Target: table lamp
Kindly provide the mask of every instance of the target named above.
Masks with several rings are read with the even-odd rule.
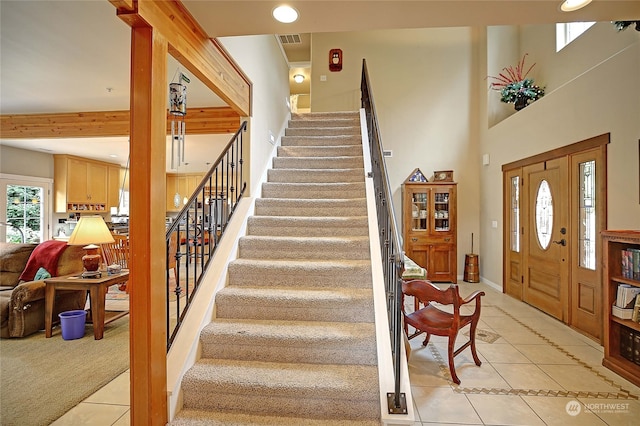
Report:
[[[81,216],[71,235],[67,244],[70,245],[83,245],[86,252],[82,259],[85,270],[82,275],[84,277],[94,277],[100,274],[98,270],[100,264],[101,256],[98,252],[99,246],[96,244],[101,244],[114,242],[112,235],[103,219],[101,215],[90,215],[86,216]]]

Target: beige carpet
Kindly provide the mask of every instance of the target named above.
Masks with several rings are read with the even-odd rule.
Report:
[[[358,113],[322,113],[295,116],[290,122],[262,189],[262,198],[256,200],[255,214],[248,219],[247,234],[239,239],[238,258],[229,264],[228,283],[216,296],[216,318],[204,328],[200,336],[202,357],[185,375],[182,384],[184,408],[171,425],[378,425],[380,409],[369,240],[362,151]]]
[[[51,338],[45,338],[44,331],[22,338],[0,339],[0,424],[4,426],[31,426],[48,425],[129,368],[129,318],[125,317],[106,325],[103,339],[95,341],[93,335],[93,329],[90,324],[86,326],[84,338],[73,340],[62,340],[60,327],[55,327]]]

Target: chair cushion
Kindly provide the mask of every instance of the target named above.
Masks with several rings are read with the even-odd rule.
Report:
[[[401,277],[406,280],[413,279],[426,279],[427,274],[427,270],[421,267],[411,259],[404,254],[404,271]]]

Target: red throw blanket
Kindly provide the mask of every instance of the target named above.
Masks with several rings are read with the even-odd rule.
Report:
[[[53,276],[57,276],[57,266],[59,258],[66,248],[67,246],[66,242],[54,240],[49,240],[40,244],[34,249],[29,258],[26,266],[19,279],[25,281],[32,281],[36,273],[40,267],[44,268]]]

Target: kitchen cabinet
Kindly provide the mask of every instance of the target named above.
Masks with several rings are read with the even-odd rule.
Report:
[[[427,270],[427,279],[437,282],[457,282],[457,197],[457,184],[453,182],[429,182],[419,169],[415,169],[402,185],[402,217],[404,250],[406,255],[419,265]]]
[[[194,191],[201,182],[204,174],[200,173],[184,173],[180,174],[168,173],[166,176],[166,211],[171,212],[179,212],[183,207],[185,198],[190,198]]]
[[[107,210],[111,207],[118,207],[120,203],[120,190],[121,186],[120,167],[119,165],[113,165],[108,167],[108,173],[107,175],[108,183],[107,187],[108,191],[107,196]]]
[[[118,190],[117,178],[110,178],[110,170],[119,170],[120,166],[116,164],[87,159],[68,155],[54,155],[54,204],[56,213],[67,212],[78,212],[87,211],[102,212],[107,210],[113,200],[113,196]]]

